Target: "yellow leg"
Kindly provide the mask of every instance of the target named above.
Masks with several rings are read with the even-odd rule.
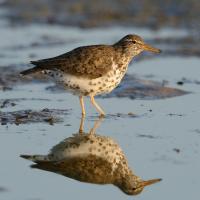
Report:
[[[86,112],[85,111],[84,101],[83,96],[80,96],[79,98],[82,111],[82,116],[85,116]]]
[[[100,114],[101,116],[105,116],[105,114],[101,107],[97,104],[94,98],[94,96],[90,96],[91,102],[92,104],[97,110]]]

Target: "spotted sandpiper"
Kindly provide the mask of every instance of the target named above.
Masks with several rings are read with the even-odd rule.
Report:
[[[31,74],[37,72],[41,72],[53,78],[55,82],[62,85],[66,90],[70,91],[74,94],[79,96],[82,111],[82,115],[85,115],[84,99],[82,98],[85,96],[90,96],[91,102],[100,114],[101,115],[105,115],[104,111],[97,103],[94,98],[97,95],[111,92],[121,81],[127,71],[128,65],[133,58],[137,55],[144,51],[148,51],[156,53],[162,52],[158,49],[146,44],[140,36],[129,34],[131,35],[127,35],[117,42],[112,45],[95,45],[79,47],[73,50],[61,55],[55,57],[31,62],[35,67],[21,72],[22,75],[26,75]]]
[[[30,167],[49,171],[54,172],[79,181],[83,182],[99,184],[112,184],[116,186],[120,189],[125,193],[129,195],[135,195],[141,193],[144,187],[161,181],[161,179],[155,179],[144,181],[139,177],[135,175],[131,169],[129,168],[127,160],[121,148],[112,138],[95,134],[97,128],[99,124],[101,119],[98,121],[96,121],[95,125],[89,133],[80,132],[68,138],[61,142],[57,145],[52,148],[51,152],[47,155],[22,155],[20,156],[36,163]],[[82,130],[83,122],[81,124],[80,130]]]

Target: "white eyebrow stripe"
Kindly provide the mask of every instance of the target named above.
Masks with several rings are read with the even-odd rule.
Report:
[[[126,39],[126,41],[134,41],[131,39]]]

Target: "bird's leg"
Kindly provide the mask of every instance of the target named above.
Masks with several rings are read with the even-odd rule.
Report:
[[[92,104],[97,110],[100,114],[100,116],[105,116],[105,114],[101,107],[97,104],[94,98],[94,96],[90,96],[91,102]]]
[[[79,129],[79,134],[82,134],[84,131],[84,123],[85,117],[86,116],[82,115]]]
[[[94,125],[93,128],[92,127],[89,133],[91,135],[95,134],[96,130],[100,125],[103,119],[103,116],[99,116],[98,120],[96,120]]]
[[[82,116],[84,117],[86,113],[85,110],[84,101],[83,96],[80,96],[79,98],[82,112]]]

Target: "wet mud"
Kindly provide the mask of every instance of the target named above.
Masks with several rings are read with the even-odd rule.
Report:
[[[159,82],[148,80],[144,80],[136,77],[132,75],[126,75],[124,79],[124,84],[122,84],[115,90],[111,93],[105,96],[106,97],[127,97],[131,99],[147,99],[152,100],[168,98],[188,94],[188,92],[179,89],[167,87],[165,85],[163,82]]]
[[[69,114],[69,110],[50,109],[46,109],[48,108],[41,110],[37,111],[31,110],[21,110],[10,112],[0,112],[0,121],[1,125],[16,124],[16,125],[34,123],[47,123],[51,125],[53,125],[56,123],[63,122],[62,118],[67,115]]]
[[[7,189],[5,187],[1,187],[0,185],[0,193],[7,192]]]

